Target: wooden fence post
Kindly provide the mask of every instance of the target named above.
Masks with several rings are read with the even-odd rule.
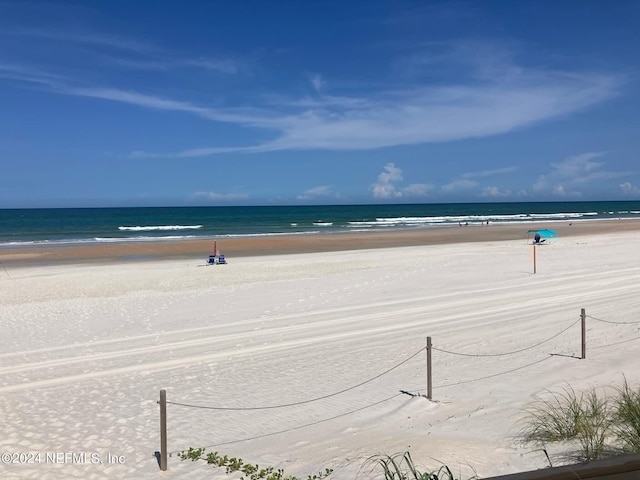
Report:
[[[586,357],[586,312],[584,308],[582,308],[580,318],[581,316],[581,347],[582,345],[581,359],[585,359]]]
[[[430,335],[427,339],[426,353],[427,355],[427,399],[432,400],[432,357],[431,359],[432,353],[432,345],[431,338]]]
[[[159,403],[160,407],[160,444],[161,442],[160,451],[160,468],[163,472],[167,470],[167,427],[166,404],[166,390],[162,389],[164,390],[160,390],[160,399]]]

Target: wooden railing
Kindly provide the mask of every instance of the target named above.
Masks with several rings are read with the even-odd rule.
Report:
[[[506,475],[487,478],[483,480],[580,480],[584,479],[601,480],[640,480],[640,454],[634,454],[615,457],[603,460],[594,461],[587,463],[557,467]]]

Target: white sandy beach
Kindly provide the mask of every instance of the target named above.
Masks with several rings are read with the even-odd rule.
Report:
[[[223,472],[203,463],[181,462],[175,453],[168,461],[168,471],[161,472],[153,452],[160,449],[158,391],[166,388],[168,401],[198,406],[243,408],[301,403],[290,407],[239,411],[168,405],[168,445],[171,452],[202,446],[264,466],[273,465],[300,477],[333,467],[333,479],[375,478],[370,468],[361,467],[374,454],[410,451],[418,466],[437,469],[443,462],[462,477],[499,475],[549,466],[542,451],[518,443],[518,415],[538,394],[570,384],[576,389],[619,384],[624,376],[634,385],[640,384],[640,323],[625,325],[601,322],[640,322],[640,231],[558,238],[536,249],[537,274],[533,274],[532,247],[524,239],[338,252],[229,258],[229,265],[204,267],[204,258],[100,265],[19,266],[0,270],[0,453],[41,453],[40,463],[0,465],[1,479],[191,479],[226,478]],[[434,348],[472,355],[496,354],[524,350],[518,354],[495,356],[464,356],[433,351],[433,402],[398,391],[426,392],[425,341],[431,335]],[[103,464],[78,464],[63,456],[59,464],[47,463],[47,453],[98,454]],[[580,308],[593,318],[587,318],[587,358],[581,361]]]

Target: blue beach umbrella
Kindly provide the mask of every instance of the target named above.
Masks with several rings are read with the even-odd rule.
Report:
[[[531,230],[528,230],[528,235],[530,238],[533,234],[534,239],[534,243],[540,243],[544,241],[549,238],[553,238],[557,236],[557,231],[550,229],[535,229]]]
[[[532,230],[528,230],[528,234],[529,238],[533,235],[533,273],[535,274],[537,270],[536,265],[536,245],[541,245],[545,243],[548,238],[552,238],[557,236],[557,231],[550,229],[534,229]]]

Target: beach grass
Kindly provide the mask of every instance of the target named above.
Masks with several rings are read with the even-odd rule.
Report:
[[[623,385],[617,389],[617,395],[615,399],[615,411],[616,419],[614,432],[624,451],[628,453],[640,453],[640,387],[634,388],[630,386],[625,378]]]
[[[524,423],[522,435],[525,442],[544,446],[549,443],[564,442],[578,446],[577,450],[569,455],[577,460],[584,461],[596,460],[624,453],[640,453],[640,388],[635,389],[629,385],[625,378],[623,386],[613,389],[613,394],[593,388],[577,393],[570,385],[557,392],[549,392],[549,398],[540,399],[525,410]]]
[[[377,455],[369,458],[365,464],[373,463],[382,474],[385,480],[456,480],[456,478],[448,466],[444,465],[433,471],[421,471],[416,465],[410,453],[406,451],[407,452],[390,455]]]

